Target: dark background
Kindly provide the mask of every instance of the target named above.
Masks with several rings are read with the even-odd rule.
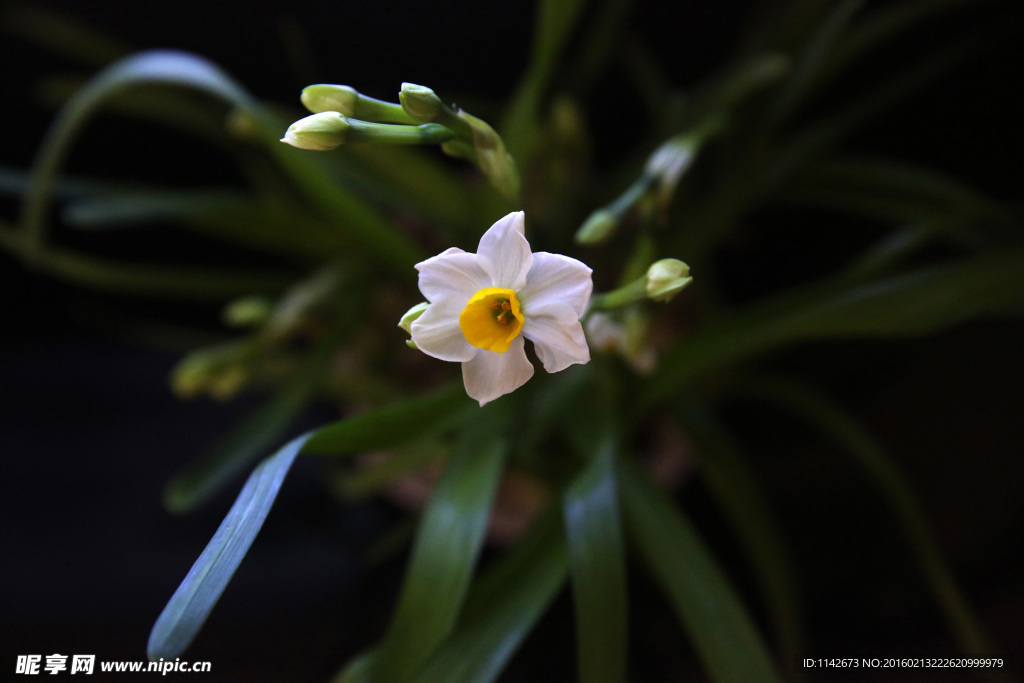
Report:
[[[179,519],[162,510],[159,497],[168,478],[256,404],[256,400],[178,402],[165,383],[178,351],[146,345],[126,331],[123,320],[167,321],[215,330],[216,310],[88,292],[33,273],[0,254],[0,539],[0,672],[11,673],[16,654],[96,654],[100,660],[143,659],[149,628],[233,501],[232,490],[198,513]],[[955,574],[1010,662],[1023,667],[1024,501],[1022,324],[1014,321],[981,321],[913,342],[819,344],[774,356],[771,366],[796,372],[838,395],[876,430],[919,490]],[[378,5],[314,2],[65,2],[36,3],[82,17],[137,47],[174,47],[210,57],[261,99],[297,105],[301,86],[320,81],[348,83],[371,95],[392,99],[403,80],[428,84],[440,93],[498,102],[512,91],[525,61],[533,19],[528,3],[393,3]],[[259,538],[187,658],[213,661],[212,681],[320,681],[381,634],[402,569],[401,557],[370,568],[360,559],[368,544],[399,516],[384,502],[340,507],[322,486],[316,462],[299,461]],[[958,654],[900,533],[873,486],[836,449],[784,415],[740,403],[727,407],[789,534],[808,621],[807,657]],[[1022,185],[1020,32],[880,119],[849,146],[901,156],[948,171],[1000,199],[1018,201]],[[142,177],[190,188],[238,181],[237,174],[216,152],[162,129],[103,116],[90,127],[68,164],[71,172],[102,177]],[[637,3],[630,25],[681,87],[710,75],[730,55],[750,2],[676,3],[670,11],[651,1]],[[32,96],[41,77],[75,71],[77,64],[7,33],[0,38],[1,165],[25,168],[53,115]],[[848,254],[849,233],[766,217],[772,232],[722,258],[736,300],[757,296],[778,283],[760,263],[782,264],[791,277],[809,277]],[[633,573],[633,674],[636,681],[673,681],[700,672],[683,634],[638,567]],[[201,250],[208,261],[259,262],[261,257],[213,247],[179,231],[157,230],[112,235],[57,235],[103,255],[173,258]],[[510,668],[507,680],[572,680],[571,601],[564,595]],[[959,24],[984,18],[979,12],[936,23],[877,55],[847,82],[853,89],[914,52],[940,48]],[[744,591],[753,589],[738,551],[698,482],[680,496]],[[613,98],[594,113],[601,163],[612,164],[631,141],[617,126],[621,113]],[[987,12],[1013,20],[1013,3],[990,3]],[[325,407],[304,418],[309,426],[332,418]],[[3,218],[13,220],[18,203],[4,198]],[[837,676],[819,680],[910,680]],[[299,30],[303,50],[285,47]]]

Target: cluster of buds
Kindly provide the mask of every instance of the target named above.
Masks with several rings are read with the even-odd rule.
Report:
[[[398,103],[388,102],[363,95],[349,86],[326,84],[311,85],[303,89],[301,102],[312,114],[291,124],[281,141],[298,148],[319,151],[332,150],[344,144],[371,142],[387,144],[439,144],[447,154],[474,162],[496,188],[510,198],[518,198],[520,183],[517,170],[500,137],[490,125],[460,109],[456,110],[445,104],[430,88],[410,83],[403,83]]]

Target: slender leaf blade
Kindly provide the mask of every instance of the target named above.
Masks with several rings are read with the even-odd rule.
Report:
[[[490,683],[496,679],[554,598],[566,579],[568,562],[565,539],[556,518],[550,516],[544,520],[504,558],[474,585],[467,599],[463,617],[455,631],[413,680],[417,683]]]
[[[686,402],[681,411],[685,431],[694,442],[700,474],[719,503],[733,528],[754,571],[767,608],[772,618],[782,652],[781,662],[792,662],[801,650],[803,625],[799,607],[798,593],[786,544],[775,515],[750,465],[724,427],[706,407]]]
[[[616,442],[613,435],[607,434],[599,450],[568,489],[564,499],[564,512],[577,626],[579,679],[584,683],[625,681],[627,668],[627,598],[625,556],[618,498],[615,465]]]
[[[724,683],[748,683],[780,680],[765,646],[753,622],[729,581],[682,512],[629,461],[620,461],[622,499],[628,532],[655,577],[664,588],[677,615],[689,634],[696,650],[713,680]]]
[[[933,533],[927,512],[908,481],[884,448],[862,423],[825,395],[795,383],[775,380],[761,380],[740,388],[748,393],[781,405],[812,423],[843,447],[874,481],[899,522],[912,550],[916,555],[929,586],[963,652],[968,654],[987,653],[995,651],[966,598],[961,591]]]
[[[240,423],[198,460],[177,474],[168,485],[164,493],[164,505],[173,512],[187,512],[203,504],[226,483],[277,442],[308,403],[321,379],[322,370],[327,359],[326,348],[304,363],[277,395]]]
[[[349,417],[317,430],[303,449],[307,453],[325,455],[339,455],[362,451],[385,449],[400,445],[438,431],[449,425],[471,405],[460,382],[432,394],[401,402],[368,412]]]
[[[415,542],[407,574],[391,626],[373,662],[373,678],[380,680],[401,680],[417,669],[445,639],[454,627],[485,538],[491,506],[508,449],[508,445],[500,429],[496,429],[504,419],[503,414],[492,411],[482,411],[477,419],[467,425],[457,448],[450,458],[423,517]]]
[[[636,403],[638,412],[675,394],[682,384],[703,373],[708,373],[788,344],[815,339],[842,338],[902,337],[924,335],[976,317],[1024,313],[1024,250],[1007,249],[999,253],[988,253],[947,264],[934,266],[850,286],[842,278],[779,295],[711,324],[686,339],[663,356],[658,376],[651,381]]]
[[[147,651],[150,660],[175,658],[189,646],[201,628],[235,572],[262,526],[290,468],[309,436],[305,434],[293,440],[263,462],[253,471],[234,504],[209,543],[195,563],[158,618],[150,635]]]

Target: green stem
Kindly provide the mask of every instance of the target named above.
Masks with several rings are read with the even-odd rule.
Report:
[[[450,128],[434,123],[430,123],[413,126],[376,123],[351,118],[347,120],[351,126],[348,132],[346,142],[351,143],[367,142],[404,145],[428,144],[440,144],[453,139],[456,135]]]
[[[414,125],[420,123],[407,114],[400,104],[381,100],[357,93],[352,116],[357,119],[388,124],[397,124]]]
[[[608,293],[595,295],[591,300],[589,311],[601,311],[619,308],[638,302],[647,300],[647,279],[645,275],[630,283]]]

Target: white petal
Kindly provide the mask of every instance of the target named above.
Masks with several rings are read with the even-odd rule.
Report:
[[[490,286],[504,287],[518,291],[525,284],[528,272],[533,262],[533,256],[529,244],[524,235],[524,213],[520,211],[511,213],[496,222],[482,236],[478,246],[477,254],[479,264],[490,277],[491,281]]]
[[[535,311],[539,313],[552,304],[561,303],[569,305],[576,313],[576,319],[580,318],[585,311],[592,292],[593,285],[591,276],[592,270],[580,261],[566,256],[544,252],[533,253],[534,261],[527,275],[525,285],[517,292],[524,314],[528,316]]]
[[[532,377],[534,370],[525,353],[523,338],[520,334],[512,343],[508,351],[500,353],[479,349],[476,356],[462,365],[464,383],[468,395],[479,402],[481,406],[503,395],[511,392],[521,386]]]
[[[527,316],[522,334],[533,342],[537,354],[547,372],[552,373],[561,371],[573,364],[587,364],[591,359],[583,329],[576,312],[568,304],[552,304],[544,309],[544,314]]]
[[[455,248],[451,248],[438,255],[419,263],[415,266],[419,273],[419,287],[424,296],[433,304],[450,297],[460,301],[460,310],[478,290],[491,286],[490,278],[480,266],[477,255]]]
[[[470,360],[478,350],[467,342],[459,324],[459,317],[463,306],[450,296],[431,304],[425,312],[411,325],[410,332],[413,341],[421,351],[433,357],[450,362],[464,362]]]

